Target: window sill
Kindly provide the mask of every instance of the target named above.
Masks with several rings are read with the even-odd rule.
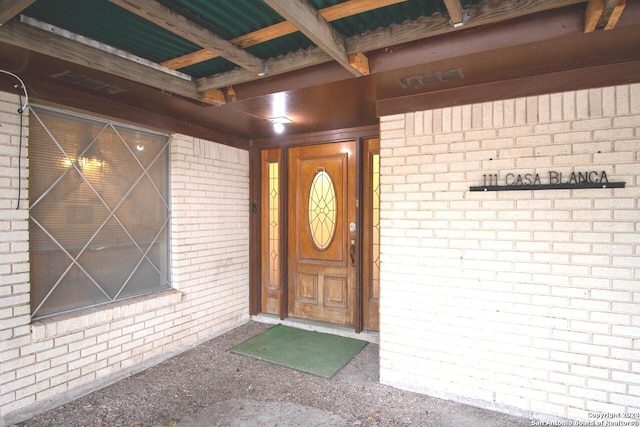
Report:
[[[101,306],[77,311],[40,320],[36,320],[31,323],[31,333],[32,341],[36,342],[76,332],[83,331],[89,328],[111,323],[119,320],[177,304],[181,301],[183,294],[175,289],[169,290],[116,302]]]

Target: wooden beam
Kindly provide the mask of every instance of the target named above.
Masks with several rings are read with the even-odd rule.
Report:
[[[228,103],[232,103],[236,102],[236,94],[234,88],[231,86],[230,86],[226,88],[226,98]]]
[[[268,5],[296,27],[316,45],[356,77],[362,76],[361,72],[351,66],[346,50],[344,37],[324,19],[312,5],[305,0],[262,0]]]
[[[20,22],[62,37],[121,57],[164,72],[190,81],[193,79],[189,75],[164,67],[157,63],[112,46],[53,25],[24,15],[20,15]]]
[[[202,92],[202,101],[218,106],[223,105],[227,102],[226,101],[224,93],[222,90],[212,89]]]
[[[31,5],[36,0],[0,0],[0,25],[2,25]]]
[[[626,5],[626,0],[589,0],[589,2],[585,12],[585,33],[593,32],[597,29],[609,30],[615,28],[618,22]]]
[[[352,67],[357,70],[363,75],[369,75],[370,73],[369,63],[368,59],[364,54],[360,53],[350,54],[348,56],[349,62]]]
[[[355,15],[379,8],[407,1],[408,0],[350,0],[319,10],[322,17],[329,22]],[[297,32],[297,28],[287,21],[281,22],[238,37],[230,41],[241,48],[249,47],[290,34]],[[218,57],[218,53],[205,49],[204,49],[163,62],[162,65],[168,68],[175,69],[180,69],[201,62]]]
[[[604,25],[604,30],[614,29],[622,15],[623,11],[626,6],[626,0],[620,0],[615,2],[615,4],[611,10],[607,21]]]
[[[201,97],[196,87],[196,83],[166,73],[79,42],[59,36],[50,32],[11,20],[0,28],[0,41],[12,45],[40,53],[130,80],[199,101],[201,101]]]
[[[236,38],[231,40],[232,43],[240,48],[244,48],[258,44],[263,42],[296,32],[297,30],[289,21],[284,21],[279,23]],[[207,49],[203,49],[178,57],[165,61],[161,64],[168,68],[175,69],[179,69],[221,56],[218,53]]]
[[[317,47],[313,47],[306,50],[291,53],[274,59],[270,59],[266,61],[267,66],[269,71],[268,76],[273,76],[332,61],[332,58],[325,52]],[[222,88],[252,81],[256,79],[254,75],[245,70],[239,69],[227,72],[201,78],[196,81],[197,86],[199,91],[205,91],[212,88]]]
[[[461,24],[464,22],[463,8],[460,0],[444,0],[444,2],[450,17],[452,25]]]
[[[604,11],[604,0],[589,0],[585,13],[585,27],[584,32],[587,33],[593,32],[597,27],[599,21]]]
[[[346,39],[346,49],[349,54],[365,52],[423,39],[456,31],[449,23],[448,18],[441,16],[430,16],[406,23],[382,29],[363,35],[354,36]],[[586,0],[504,0],[499,2],[485,2],[472,6],[468,10],[469,20],[465,28],[475,27],[504,21],[526,15],[586,2]],[[267,61],[270,76],[280,74],[331,61],[331,57],[316,48],[311,48],[301,53],[290,54],[278,59]],[[241,84],[256,79],[242,70],[236,70],[228,72],[201,78],[197,82],[199,90],[203,90]]]
[[[362,35],[353,36],[347,39],[347,52],[351,53],[358,52],[367,52],[378,49],[449,33],[457,30],[450,26],[447,18],[442,16],[433,16],[431,17],[424,17],[414,21],[384,28]],[[497,23],[523,16],[582,3],[587,0],[503,0],[482,2],[468,8],[468,21],[464,28],[470,28]]]
[[[261,74],[265,71],[263,61],[215,34],[205,28],[198,25],[181,15],[153,0],[108,0],[113,3],[163,28],[200,46],[217,52],[222,57],[256,74]]]

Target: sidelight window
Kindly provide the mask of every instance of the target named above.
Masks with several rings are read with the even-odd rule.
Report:
[[[271,162],[269,166],[268,174],[269,196],[268,210],[269,214],[268,235],[268,253],[269,261],[268,265],[269,275],[269,279],[268,284],[277,289],[279,286],[280,277],[279,266],[279,226],[279,162]]]
[[[379,298],[380,280],[380,230],[381,232],[380,223],[380,154],[372,154],[372,186],[371,190],[372,204],[372,226],[371,230],[372,248],[372,259],[373,263],[372,267],[371,286],[371,298]]]

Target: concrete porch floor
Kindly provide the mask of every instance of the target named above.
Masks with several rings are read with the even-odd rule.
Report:
[[[418,426],[458,427],[463,426],[485,427],[530,426],[532,420],[514,417],[388,387],[378,382],[378,344],[371,343],[333,378],[329,380],[248,357],[229,353],[229,348],[267,329],[272,325],[253,321],[149,369],[19,424],[19,426],[56,427],[71,426],[130,427],[289,426]]]

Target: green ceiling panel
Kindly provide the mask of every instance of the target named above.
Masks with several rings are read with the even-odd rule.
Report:
[[[184,16],[221,37],[228,40],[283,21],[283,18],[260,0],[158,0],[158,2]]]
[[[159,62],[199,49],[196,45],[141,18],[105,0],[38,0],[23,12],[23,14],[123,50],[152,61]]]
[[[183,38],[161,28],[115,5],[107,0],[38,0],[24,11],[26,15],[156,62],[161,62],[200,50],[200,47]],[[156,0],[161,4],[227,40],[231,40],[237,37],[283,21],[282,17],[260,0]],[[404,2],[337,20],[331,23],[346,38],[391,25],[441,13],[447,13],[442,0],[408,0]],[[298,32],[246,48],[248,52],[262,59],[272,58],[312,47],[312,42],[304,35]],[[202,77],[232,70],[236,65],[220,56],[212,59],[180,70],[195,77]],[[312,6],[318,10],[341,3],[347,0],[308,0]],[[463,0],[463,6],[479,3],[483,0]]]
[[[208,76],[219,73],[230,71],[239,66],[221,57],[216,57],[216,58],[195,64],[188,67],[182,68],[179,71],[197,78]]]

